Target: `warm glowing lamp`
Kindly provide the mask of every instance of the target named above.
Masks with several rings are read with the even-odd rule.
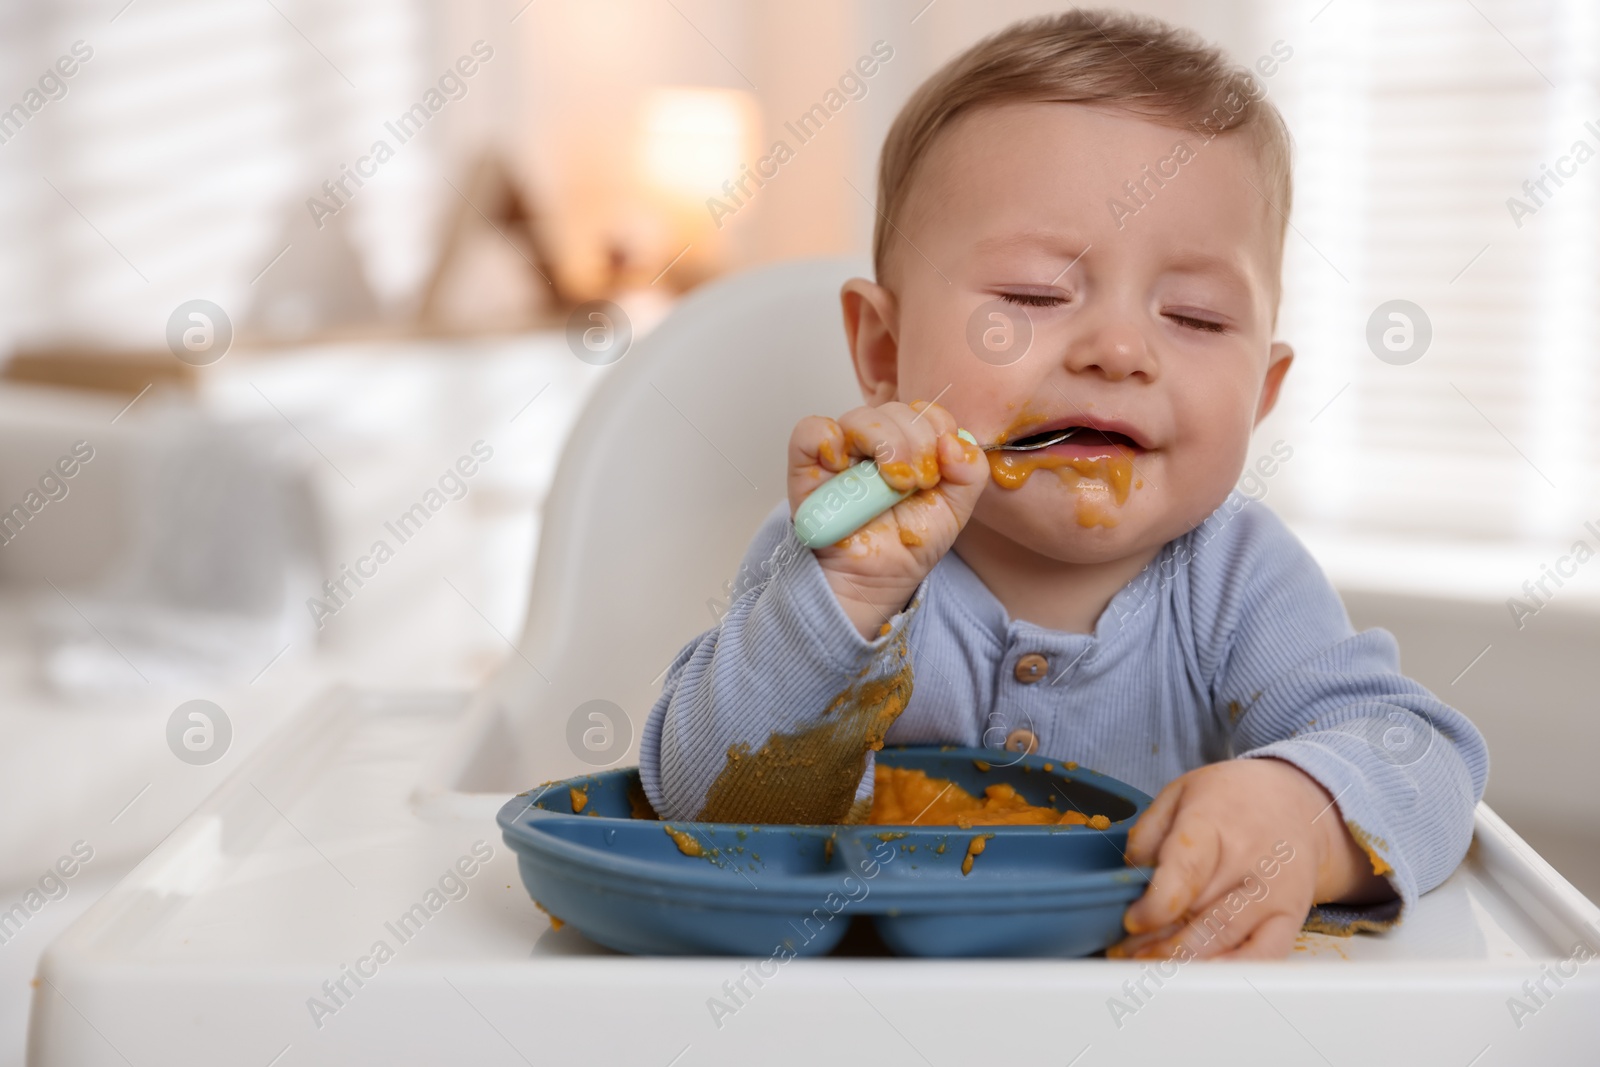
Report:
[[[724,184],[739,179],[742,167],[750,164],[760,110],[749,93],[737,90],[703,87],[666,87],[650,90],[643,99],[639,150],[641,179],[675,242],[666,257],[690,249],[672,270],[680,283],[717,273],[723,250],[720,231],[706,201],[724,195]]]
[[[643,164],[646,181],[658,192],[702,207],[705,199],[719,192],[724,182],[739,176],[740,166],[748,161],[757,109],[752,97],[739,90],[696,87],[655,88],[646,95],[643,108]]]

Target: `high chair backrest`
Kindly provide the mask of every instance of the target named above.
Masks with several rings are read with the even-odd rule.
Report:
[[[687,641],[717,623],[743,552],[764,515],[785,497],[786,444],[796,422],[808,413],[836,415],[863,402],[850,363],[840,310],[839,289],[849,276],[873,276],[865,260],[799,260],[760,268],[707,285],[691,294],[617,363],[597,370],[607,375],[575,424],[544,506],[527,623],[517,650],[491,685],[519,744],[518,765],[543,779],[592,769],[573,751],[573,739],[596,720],[573,720],[578,707],[592,700],[610,700],[627,714],[630,748],[606,753],[608,762],[635,763],[640,732],[672,658]]]

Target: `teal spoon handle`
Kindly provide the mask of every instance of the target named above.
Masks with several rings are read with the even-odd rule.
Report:
[[[795,534],[802,543],[813,549],[832,544],[848,536],[916,491],[897,491],[883,479],[874,460],[863,460],[832,477],[817,488],[801,503],[794,517]],[[956,434],[969,443],[978,444],[965,429],[958,429]]]

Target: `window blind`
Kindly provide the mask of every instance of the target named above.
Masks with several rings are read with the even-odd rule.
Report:
[[[1600,11],[1586,2],[1500,3],[1483,0],[1336,0],[1330,5],[1262,5],[1261,26],[1296,50],[1269,87],[1297,141],[1296,198],[1286,250],[1285,292],[1278,335],[1294,344],[1298,358],[1280,407],[1259,436],[1295,447],[1271,500],[1293,522],[1357,534],[1481,542],[1516,540],[1571,544],[1587,520],[1600,520],[1597,365],[1600,354],[1600,96],[1596,96]],[[1432,342],[1414,362],[1384,362],[1368,345],[1368,320],[1379,305],[1398,298],[1415,303],[1431,323]],[[1573,173],[1533,188],[1548,166]],[[1585,142],[1596,158],[1577,162],[1576,143]],[[1512,197],[1534,208],[1531,214],[1507,207]]]
[[[438,75],[434,54],[458,43],[434,41],[424,0],[361,0],[333,5],[286,0],[239,5],[186,0],[116,4],[73,0],[48,6],[11,4],[0,7],[0,108],[8,107],[77,41],[94,53],[66,83],[67,92],[35,113],[0,148],[0,345],[79,338],[120,345],[161,347],[168,314],[181,302],[201,296],[219,302],[238,325],[250,313],[256,279],[288,242],[291,227],[308,216],[303,203],[382,134],[384,122],[406,108]],[[436,136],[413,145],[351,206],[353,230],[375,289],[403,292],[416,286],[432,252],[435,204],[448,205],[449,189],[437,181]]]

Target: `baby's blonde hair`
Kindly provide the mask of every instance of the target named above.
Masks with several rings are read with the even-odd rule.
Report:
[[[876,277],[884,285],[892,237],[901,223],[917,168],[939,135],[957,116],[980,107],[1012,102],[1055,102],[1100,105],[1207,138],[1226,131],[1252,135],[1266,182],[1262,191],[1278,219],[1277,250],[1280,256],[1292,195],[1289,133],[1283,119],[1254,75],[1192,32],[1176,28],[1156,18],[1117,11],[1076,9],[1018,22],[983,39],[947,63],[917,89],[899,112],[886,138],[880,158],[873,254]]]

